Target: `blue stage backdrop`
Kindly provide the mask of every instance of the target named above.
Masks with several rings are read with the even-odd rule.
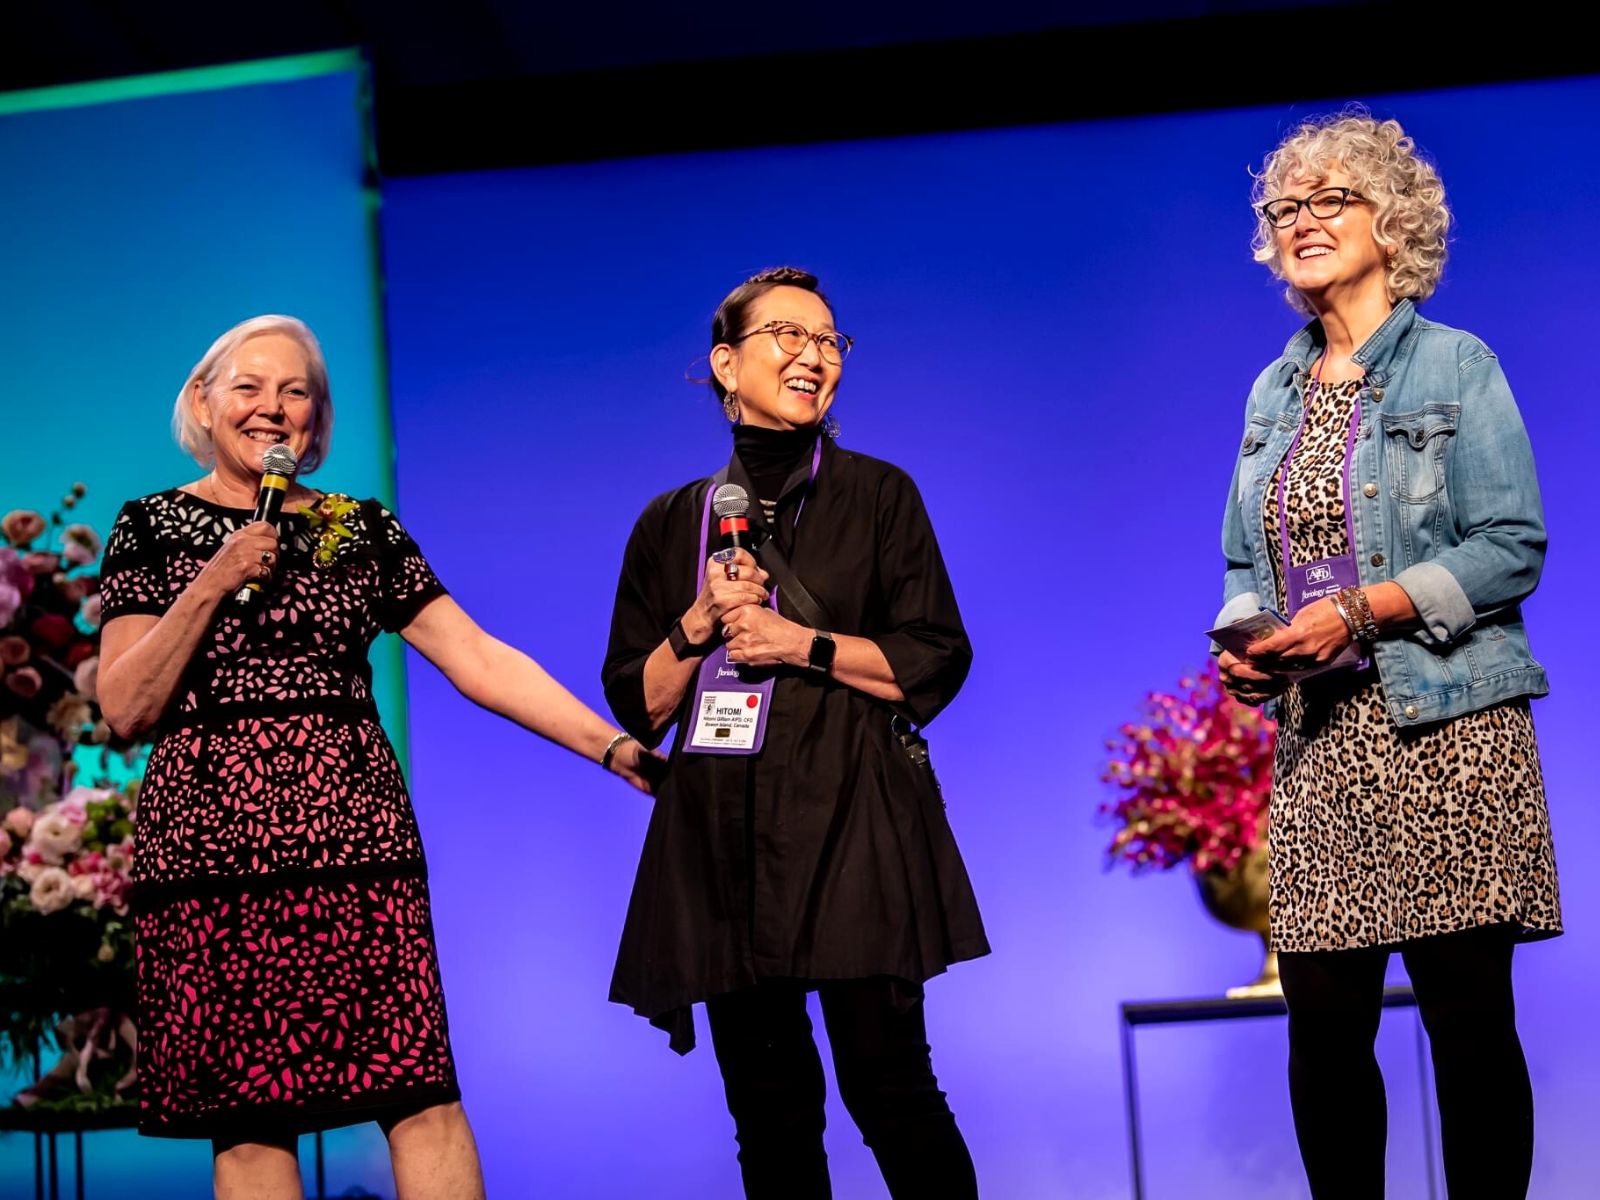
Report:
[[[333,453],[311,483],[356,494],[391,497],[392,465],[372,196],[367,187],[362,67],[354,53],[341,53],[0,96],[0,363],[0,411],[4,417],[0,508],[49,508],[76,479],[91,488],[79,513],[105,535],[122,500],[194,479],[199,472],[168,432],[171,406],[187,372],[217,335],[238,320],[269,311],[299,315],[318,332],[328,359],[338,410]],[[145,1141],[127,1132],[95,1134],[89,1141],[88,1195],[138,1200],[209,1195],[210,1147],[198,1142]],[[394,737],[404,746],[404,695],[397,639],[384,639],[375,656],[375,686]],[[366,1161],[367,1134],[332,1138],[338,1190],[362,1179],[387,1185],[387,1167]],[[0,1134],[0,1198],[32,1194],[32,1139]],[[0,1104],[26,1080],[0,1078]]]
[[[615,575],[630,525],[651,495],[717,468],[729,444],[712,399],[683,381],[722,293],[753,270],[787,261],[817,270],[857,345],[837,409],[845,444],[907,467],[927,497],[977,650],[971,682],[930,732],[952,819],[983,904],[996,953],[929,985],[934,1058],[990,1195],[1015,1200],[1126,1197],[1129,1188],[1117,1046],[1117,1001],[1212,994],[1253,974],[1258,947],[1207,920],[1184,873],[1134,879],[1102,862],[1109,830],[1095,822],[1104,741],[1152,689],[1201,664],[1220,589],[1219,520],[1248,384],[1299,323],[1249,257],[1248,170],[1303,111],[1280,108],[394,181],[383,209],[402,516],[458,599],[489,629],[526,648],[594,705]],[[656,1030],[604,998],[649,803],[585,764],[471,708],[427,667],[410,673],[415,797],[427,839],[455,1043],[493,1194],[695,1200],[738,1194],[733,1142],[709,1045],[680,1062]],[[1588,691],[1597,672],[1586,616],[1597,580],[1587,492],[1600,452],[1587,353],[1600,275],[1583,242],[1600,173],[1588,148],[1600,110],[1600,81],[1589,79],[1371,99],[1376,112],[1396,114],[1440,162],[1459,220],[1445,284],[1426,313],[1482,335],[1502,356],[1538,452],[1553,551],[1528,619],[1556,690],[1536,706],[1571,933],[1518,954],[1521,1021],[1541,1109],[1535,1195],[1586,1195],[1596,1174],[1600,912]],[[1281,1022],[1153,1031],[1141,1043],[1150,1197],[1304,1196],[1288,1115]],[[1424,1195],[1416,1061],[1408,1015],[1389,1017],[1381,1047],[1392,1090],[1392,1194]],[[839,1196],[883,1196],[873,1165],[842,1109],[830,1101],[829,1142]]]

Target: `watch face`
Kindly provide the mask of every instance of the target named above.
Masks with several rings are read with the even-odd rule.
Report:
[[[836,650],[836,644],[832,638],[824,634],[817,634],[810,645],[809,664],[813,669],[822,670],[827,670],[831,668]]]

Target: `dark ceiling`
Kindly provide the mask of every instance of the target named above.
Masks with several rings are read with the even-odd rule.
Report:
[[[760,2],[538,4],[501,0],[444,0],[423,4],[352,0],[276,0],[268,5],[116,0],[0,0],[0,91],[100,79],[352,46],[362,47],[372,65],[380,162],[389,174],[988,126],[1338,95],[1600,71],[1595,45],[1534,7],[1468,18],[1464,6],[1348,0],[1100,0],[1051,4],[1030,0],[861,0],[827,5]]]

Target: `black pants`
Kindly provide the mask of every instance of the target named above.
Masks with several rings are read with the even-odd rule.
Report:
[[[977,1188],[971,1157],[932,1071],[921,997],[907,1009],[897,1005],[889,980],[879,978],[819,983],[770,981],[707,1001],[710,1029],[736,1131],[745,1195],[752,1200],[825,1200],[832,1196],[823,1144],[825,1083],[806,1007],[806,993],[813,988],[819,993],[841,1098],[874,1154],[893,1200],[976,1200]]]
[[[1533,1108],[1529,1076],[1515,1027],[1511,971],[1513,939],[1509,926],[1488,926],[1399,945],[1429,1038],[1436,1081],[1446,1182],[1450,1200],[1524,1200],[1532,1170]],[[1314,1200],[1375,1200],[1383,1196],[1387,1114],[1383,1083],[1374,1053],[1389,946],[1367,949],[1280,954],[1282,980],[1289,1011],[1290,1085],[1296,1132]]]

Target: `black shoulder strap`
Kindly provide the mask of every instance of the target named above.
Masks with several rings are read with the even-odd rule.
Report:
[[[821,606],[803,585],[783,554],[760,514],[759,506],[753,504],[749,514],[750,522],[762,533],[762,541],[756,552],[758,560],[778,586],[796,612],[805,623],[815,629],[832,631],[832,623]],[[730,479],[733,464],[731,460],[709,480],[707,487],[712,492]]]
[[[759,561],[804,622],[816,630],[832,631],[832,622],[828,619],[821,606],[803,585],[780,550],[775,540],[769,536],[758,551]]]

